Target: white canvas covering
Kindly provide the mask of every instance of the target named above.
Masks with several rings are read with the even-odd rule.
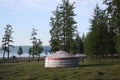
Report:
[[[79,58],[73,55],[66,53],[68,52],[62,51],[56,51],[58,52],[54,53],[51,55],[45,58],[45,67],[63,67],[74,66],[78,66],[79,62]]]

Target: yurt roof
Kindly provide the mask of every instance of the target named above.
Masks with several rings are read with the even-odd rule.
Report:
[[[77,57],[73,55],[68,53],[65,51],[56,51],[58,52],[51,54],[53,55],[48,56],[47,59],[51,59],[58,60],[64,59],[77,58]]]

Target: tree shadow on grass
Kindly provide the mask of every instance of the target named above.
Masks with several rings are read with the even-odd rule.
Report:
[[[79,67],[92,67],[105,66],[109,66],[113,65],[120,64],[119,62],[110,62],[112,63],[108,62],[110,63],[93,63],[89,64],[91,63],[87,64],[80,64]]]
[[[79,67],[92,67],[103,66],[100,64],[83,64],[79,65]]]

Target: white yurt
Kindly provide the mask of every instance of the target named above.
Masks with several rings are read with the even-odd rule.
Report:
[[[74,66],[78,66],[79,64],[79,57],[77,57],[68,53],[64,51],[56,51],[58,52],[54,53],[51,55],[45,58],[45,67],[65,67]]]

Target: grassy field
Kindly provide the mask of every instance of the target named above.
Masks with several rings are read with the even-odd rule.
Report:
[[[99,64],[95,62],[86,60],[85,62],[80,62],[80,66],[78,67],[61,68],[45,68],[44,65],[44,61],[36,62],[35,61],[31,62],[26,62],[10,63],[0,63],[0,80],[120,80],[120,60],[117,59],[112,62],[109,60],[106,61],[101,63],[102,64]]]

